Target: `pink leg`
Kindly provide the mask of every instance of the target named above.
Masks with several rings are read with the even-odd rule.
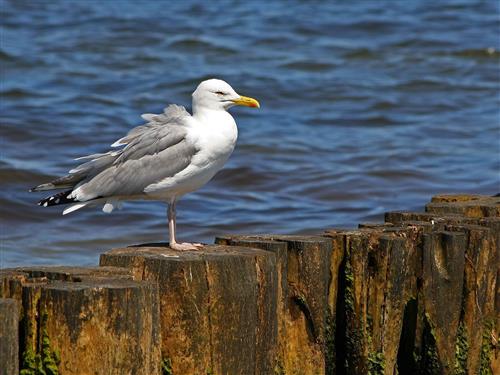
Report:
[[[197,243],[177,243],[176,238],[176,202],[174,198],[170,203],[168,207],[169,236],[169,245],[172,249],[181,251],[186,250],[198,250],[204,245]]]

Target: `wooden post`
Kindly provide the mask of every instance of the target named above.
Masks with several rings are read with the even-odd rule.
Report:
[[[101,256],[100,264],[106,266],[110,265],[130,268],[135,276],[145,280],[153,280],[158,284],[161,310],[162,355],[174,374],[266,374],[273,373],[277,334],[276,305],[277,285],[276,258],[274,253],[247,247],[207,246],[199,251],[174,251],[160,244],[111,250]]]
[[[476,195],[439,195],[433,197],[430,203],[425,206],[426,212],[437,214],[459,214],[468,217],[482,218],[483,217],[500,217],[500,196],[491,197]]]
[[[415,238],[422,234],[418,228],[395,228],[388,226],[371,227],[356,231],[330,230],[326,233],[334,242],[343,243],[344,255],[342,261],[333,272],[338,273],[338,281],[336,301],[335,331],[334,335],[335,351],[333,370],[328,374],[341,373],[390,373],[396,365],[404,312],[406,304],[416,297],[416,271],[419,260]]]
[[[160,365],[158,307],[158,296],[156,287],[152,283],[132,281],[127,270],[114,273],[107,269],[91,269],[59,267],[45,268],[2,270],[3,287],[2,294],[16,298],[22,305],[22,315],[20,337],[22,352],[21,369],[28,373],[32,371],[44,371],[48,373],[131,374],[159,374]]]
[[[261,248],[275,252],[278,259],[278,274],[280,289],[277,295],[279,301],[277,313],[277,319],[279,327],[278,346],[278,354],[275,366],[276,373],[281,374],[297,373],[312,374],[321,374],[326,372],[328,351],[327,346],[327,338],[331,329],[332,312],[329,307],[328,292],[331,280],[330,269],[330,259],[332,251],[331,241],[321,236],[301,236],[265,235],[263,236],[221,236],[216,239],[216,243],[231,245],[243,245]]]
[[[19,312],[18,303],[15,299],[4,298],[0,298],[0,375],[16,375],[19,373],[18,364],[18,352],[19,348],[18,333]]]
[[[500,354],[498,343],[500,328],[500,249],[500,197],[453,195],[434,197],[426,207],[427,213],[397,212],[390,212],[385,215],[386,222],[401,226],[410,225],[414,219],[432,225],[432,231],[425,238],[423,273],[420,279],[423,287],[419,292],[417,326],[412,346],[419,363],[414,363],[422,370],[429,369],[446,373],[466,374],[471,373],[494,373],[500,370]],[[465,243],[463,249],[454,245],[459,240],[451,241],[458,236],[465,236]],[[453,267],[451,272],[444,266]],[[447,235],[443,234],[442,230],[449,231]],[[464,290],[459,291],[461,284]],[[439,299],[436,293],[441,293]]]

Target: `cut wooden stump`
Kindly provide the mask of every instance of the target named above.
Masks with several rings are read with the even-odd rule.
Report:
[[[491,197],[478,195],[439,195],[433,197],[430,203],[427,204],[425,208],[427,212],[430,212],[436,214],[459,214],[468,217],[482,218],[483,217],[500,217],[500,196]]]
[[[498,197],[470,196],[436,196],[426,207],[427,213],[399,212],[388,212],[385,217],[386,221],[396,226],[415,225],[420,226],[423,221],[427,228],[422,247],[423,260],[417,296],[416,313],[413,308],[405,316],[406,321],[416,325],[414,333],[402,332],[407,348],[406,360],[399,364],[401,369],[419,368],[420,372],[431,371],[445,374],[492,373],[500,370],[500,353],[498,349],[498,338],[500,331],[499,279],[500,275],[500,202]],[[402,341],[400,350],[405,349]],[[413,354],[413,360],[408,354]],[[428,230],[430,223],[432,230]]]
[[[158,297],[156,286],[151,283],[133,281],[129,272],[125,270],[98,268],[89,269],[70,267],[35,267],[9,270],[3,270],[0,274],[2,280],[2,295],[15,298],[22,304],[22,319],[20,323],[20,339],[22,352],[21,369],[30,370],[40,369],[48,373],[73,374],[159,374],[160,362],[159,342]]]
[[[216,243],[228,245],[256,247],[274,252],[278,260],[278,283],[280,287],[277,296],[278,300],[277,319],[279,328],[277,356],[275,366],[276,373],[293,374],[309,374],[324,373],[326,368],[328,352],[327,347],[327,338],[331,335],[333,310],[329,307],[328,293],[331,281],[330,266],[332,250],[331,242],[320,236],[290,236],[278,235],[248,236],[240,236],[221,236],[216,239]],[[339,262],[333,258],[334,263]]]
[[[16,375],[19,373],[18,364],[18,353],[19,349],[18,334],[19,310],[18,303],[15,299],[5,298],[0,298],[0,375]]]
[[[462,233],[444,232],[436,232],[424,235],[423,258],[422,289],[421,296],[423,300],[422,309],[423,318],[422,337],[418,354],[421,358],[420,369],[429,369],[441,373],[453,373],[455,365],[455,349],[463,298],[466,239]]]
[[[397,228],[381,226],[368,228],[358,231],[330,230],[326,233],[334,242],[343,244],[343,260],[333,272],[338,273],[335,325],[336,329],[334,335],[335,353],[329,374],[338,373],[364,374],[369,373],[389,373],[388,369],[395,368],[397,360],[400,337],[403,322],[402,318],[407,303],[414,299],[417,279],[416,273],[419,257],[415,240],[421,233],[420,228]]]
[[[247,247],[207,246],[198,251],[174,251],[162,244],[152,244],[113,250],[101,255],[100,264],[104,266],[116,266],[130,268],[137,279],[157,281],[159,289],[161,311],[162,355],[174,374],[268,374],[273,372],[277,333],[276,306],[277,285],[276,256],[271,252]]]

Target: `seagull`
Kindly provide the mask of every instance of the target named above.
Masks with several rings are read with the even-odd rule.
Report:
[[[184,107],[173,104],[167,106],[162,114],[143,114],[144,125],[133,128],[126,136],[113,143],[110,151],[86,156],[75,159],[85,161],[64,176],[50,182],[34,187],[29,191],[34,192],[61,189],[65,190],[39,201],[39,205],[45,207],[70,204],[63,212],[63,216],[86,206],[103,205],[103,211],[109,213],[121,206],[121,201],[138,200],[164,201],[168,204],[169,247],[175,250],[198,250],[203,245],[196,243],[178,243],[176,239],[176,203],[179,198],[202,187],[222,168],[234,149],[236,143],[238,132],[235,120],[227,110],[236,105],[259,108],[259,102],[252,98],[239,95],[228,83],[218,79],[210,79],[200,83],[192,95],[192,116]]]

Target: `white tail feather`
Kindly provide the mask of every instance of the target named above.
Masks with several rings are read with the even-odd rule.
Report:
[[[70,206],[65,209],[64,210],[62,214],[65,215],[77,210],[86,206],[91,203],[89,202],[80,202],[82,203],[77,203]]]

